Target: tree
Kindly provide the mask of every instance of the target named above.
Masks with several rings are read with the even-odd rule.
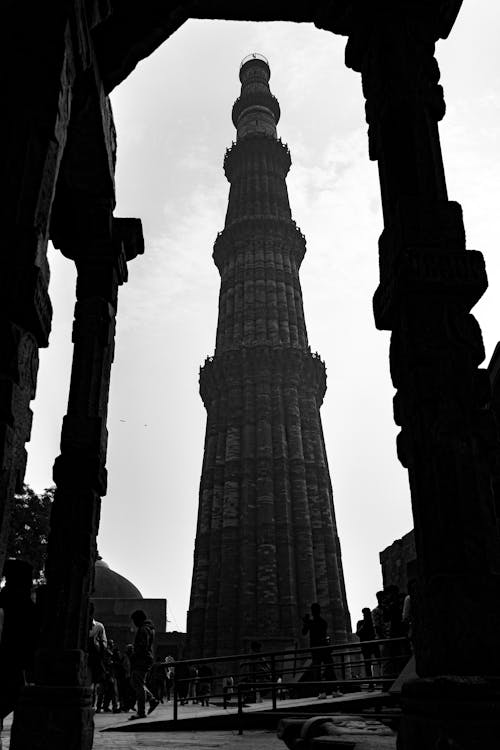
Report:
[[[46,558],[50,519],[50,512],[55,490],[54,486],[46,489],[40,494],[35,493],[28,485],[24,483],[23,492],[15,496],[15,502],[11,518],[11,525],[7,551],[7,557],[21,558],[31,563],[33,567],[33,580],[39,580],[42,576]]]

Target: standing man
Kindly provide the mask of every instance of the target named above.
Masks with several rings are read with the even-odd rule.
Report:
[[[34,654],[39,632],[39,624],[36,606],[31,597],[32,583],[32,568],[29,563],[18,559],[7,559],[3,572],[6,582],[0,593],[0,686],[0,723],[14,708],[22,689],[26,684],[33,667]]]
[[[390,626],[387,602],[387,595],[385,591],[380,591],[376,593],[377,605],[372,611],[372,619],[376,640],[383,640],[390,637]],[[389,644],[383,643],[379,646],[380,656],[380,674],[384,676],[388,675],[391,671],[390,662],[389,663],[390,651]]]
[[[373,642],[376,637],[370,608],[362,608],[363,619],[357,622],[356,633],[361,643],[361,650],[365,668],[365,673],[367,677],[372,678],[375,674],[373,662],[373,658],[377,660],[375,666],[377,667],[380,653],[378,645]],[[372,690],[374,686],[373,682],[369,682],[369,689]]]
[[[104,659],[104,655],[107,648],[107,638],[105,628],[102,622],[97,621],[94,616],[95,610],[94,603],[90,602],[89,615],[90,618],[88,640],[88,666],[90,673],[91,684],[93,689],[93,706],[97,706],[97,700],[98,694],[102,695],[103,688],[102,684],[105,676]]]
[[[321,609],[319,603],[312,603],[311,608],[312,619],[308,613],[303,619],[302,635],[309,634],[311,651],[312,665],[315,680],[319,682],[322,678],[322,665],[326,666],[324,675],[326,679],[336,680],[331,651],[329,647],[328,625],[325,619],[320,616]],[[319,692],[318,699],[326,698],[326,692]],[[338,691],[332,693],[332,698],[341,694]]]
[[[107,638],[105,628],[103,624],[95,619],[94,615],[95,611],[95,606],[92,601],[89,606],[90,624],[89,633],[89,637],[93,642],[95,646],[99,651],[107,647]]]
[[[153,648],[155,632],[153,624],[148,618],[146,614],[143,610],[136,610],[131,614],[131,619],[137,629],[131,659],[131,680],[132,686],[135,692],[137,703],[137,713],[129,718],[133,720],[146,717],[145,708],[146,699],[149,703],[148,715],[157,707],[159,702],[151,693],[146,686],[146,678],[149,670],[153,662]]]

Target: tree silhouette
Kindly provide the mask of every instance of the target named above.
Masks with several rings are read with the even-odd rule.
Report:
[[[33,580],[38,580],[42,577],[46,557],[50,518],[50,511],[54,496],[55,487],[48,488],[38,495],[28,485],[24,483],[23,492],[15,496],[15,502],[11,519],[11,526],[7,550],[7,557],[21,558],[31,563],[33,567]]]

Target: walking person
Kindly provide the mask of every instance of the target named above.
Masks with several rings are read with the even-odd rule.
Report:
[[[101,711],[110,712],[110,701],[112,704],[114,714],[117,712],[117,700],[116,683],[113,665],[113,656],[112,651],[108,644],[104,649],[102,653],[102,675],[100,680],[97,685],[96,694],[96,713],[100,713]]]
[[[177,690],[177,694],[181,705],[187,704],[188,702],[190,679],[189,666],[183,662],[179,662],[175,665],[174,672],[174,691]]]
[[[253,661],[253,680],[258,683],[272,680],[271,679],[271,668],[269,663],[265,657],[261,655],[262,645],[259,641],[253,641],[251,644],[251,652],[259,656]],[[262,692],[264,688],[258,687],[255,694],[255,702],[259,703],[263,702]]]
[[[171,698],[171,691],[173,687],[174,673],[174,669],[169,665],[171,664],[166,660],[166,680],[165,684],[166,694],[166,699],[168,703]],[[170,657],[166,657],[167,660]]]
[[[309,634],[311,651],[312,667],[315,681],[320,682],[324,677],[329,680],[336,681],[336,677],[334,669],[332,655],[329,646],[328,626],[326,620],[321,617],[321,609],[319,603],[313,603],[310,608],[312,617],[307,613],[303,618],[302,635]],[[326,698],[326,693],[321,690],[317,698],[321,699]],[[333,691],[331,697],[336,697],[342,694],[338,691]],[[323,664],[325,668],[324,674],[322,674],[322,668]]]
[[[407,637],[408,630],[405,622],[403,622],[403,611],[405,598],[405,594],[400,592],[398,585],[392,584],[385,588],[387,600],[387,609],[389,625],[389,634],[390,638],[403,638]],[[411,655],[411,649],[408,641],[400,641],[390,644],[390,653],[391,659],[390,663],[391,671],[394,676],[401,672],[405,664]]]
[[[194,705],[198,703],[197,695],[198,685],[198,669],[197,665],[190,665],[188,669],[190,679],[189,684],[189,688],[188,697]]]
[[[157,707],[159,703],[146,686],[146,679],[150,668],[153,663],[153,649],[155,632],[153,624],[143,610],[136,610],[131,614],[131,619],[137,629],[131,659],[131,681],[135,692],[137,704],[137,713],[130,717],[130,720],[145,718],[145,703],[149,702],[148,715]]]
[[[231,699],[233,695],[234,689],[234,677],[231,675],[225,675],[222,680],[223,702],[223,708],[227,710],[227,704]]]
[[[158,656],[152,666],[149,675],[149,687],[154,696],[160,703],[164,703],[164,698],[166,690],[167,666],[164,660]]]
[[[102,700],[98,702],[96,711],[99,712],[100,707],[105,712],[110,712],[110,702],[113,713],[118,713],[120,710],[118,706],[118,692],[116,670],[115,645],[114,641],[110,640],[103,656],[104,674],[102,685]]]
[[[133,709],[136,702],[135,691],[132,685],[131,678],[132,668],[131,666],[133,653],[134,649],[133,644],[127,644],[122,655],[123,671],[123,675],[124,679],[122,685],[122,694],[120,698],[120,704],[123,711],[127,712]]]
[[[375,671],[373,659],[379,659],[380,654],[378,644],[371,642],[375,640],[375,631],[370,608],[362,608],[363,619],[357,622],[356,632],[361,643],[361,648],[364,664],[366,677],[371,678],[375,675]],[[369,684],[369,689],[372,690],[374,685],[372,680]]]
[[[119,646],[115,643],[112,648],[114,673],[116,681],[116,685],[119,707],[119,711],[127,711],[128,700],[127,687],[130,691],[129,685],[130,673],[130,663],[125,654],[120,651]]]
[[[202,664],[198,670],[198,676],[199,680],[198,685],[198,690],[197,694],[199,702],[202,706],[209,706],[209,697],[210,699],[213,672],[210,666],[206,664]]]
[[[265,657],[261,654],[262,644],[258,641],[252,641],[250,645],[250,659],[240,664],[240,682],[246,682],[250,684],[248,692],[245,696],[245,702],[259,703],[263,702],[262,692],[263,688],[259,683],[271,681],[271,668]]]

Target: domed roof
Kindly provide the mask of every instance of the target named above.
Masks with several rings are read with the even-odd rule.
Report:
[[[142,595],[135,585],[123,576],[112,570],[104,560],[98,559],[95,564],[95,577],[93,598],[133,599],[143,599]]]

